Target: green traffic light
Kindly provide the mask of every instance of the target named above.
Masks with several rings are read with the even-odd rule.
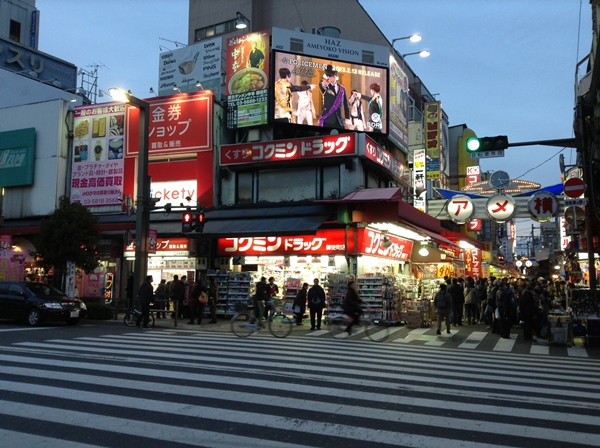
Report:
[[[466,143],[467,151],[472,152],[479,150],[480,146],[480,142],[478,138],[469,138]]]

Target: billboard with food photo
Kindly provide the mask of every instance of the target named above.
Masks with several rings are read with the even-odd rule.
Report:
[[[387,69],[382,67],[374,67],[356,63],[334,61],[316,57],[279,52],[274,52],[274,76],[277,80],[273,84],[273,117],[275,121],[330,128],[344,129],[387,134],[388,97]]]
[[[227,55],[226,74],[227,116],[227,127],[233,128],[265,124],[267,123],[269,56],[270,51],[269,44],[269,30],[266,30],[228,38],[226,48]]]

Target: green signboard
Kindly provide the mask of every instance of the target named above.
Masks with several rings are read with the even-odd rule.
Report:
[[[29,128],[17,130],[0,132],[0,187],[10,187],[32,185],[34,173],[35,135],[35,128]]]

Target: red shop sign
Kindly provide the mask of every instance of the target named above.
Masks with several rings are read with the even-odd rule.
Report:
[[[213,99],[211,91],[188,93],[145,99],[143,100],[149,104],[149,155],[168,154],[175,154],[206,151],[212,151],[213,131]],[[127,157],[137,156],[139,136],[139,109],[130,105],[127,109]]]
[[[358,249],[359,253],[402,261],[408,261],[412,252],[413,242],[399,237],[383,233],[377,230],[366,228],[362,228],[358,230]],[[386,248],[381,245],[384,237],[388,238],[392,244]]]
[[[270,142],[262,142],[228,145],[221,145],[220,166],[265,162],[292,160],[351,155],[356,154],[356,141],[354,133],[347,134],[323,136],[315,138],[308,138],[281,140]]]
[[[182,252],[188,252],[189,248],[189,240],[186,238],[156,238],[156,253],[163,252],[171,252],[175,251]],[[134,252],[136,248],[135,239],[130,244],[125,247],[125,252]]]
[[[365,141],[365,156],[379,165],[387,169],[394,177],[407,183],[411,183],[404,165],[399,161],[388,151],[379,145],[367,135]]]
[[[219,238],[217,251],[219,256],[280,255],[341,255],[345,254],[345,235],[343,229],[326,230],[318,231],[316,235],[257,237],[227,238]]]

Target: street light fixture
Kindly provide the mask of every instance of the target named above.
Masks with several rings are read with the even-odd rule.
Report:
[[[395,42],[399,40],[403,40],[408,39],[412,42],[415,43],[421,41],[422,37],[418,34],[414,34],[412,35],[398,38],[394,38],[391,43],[391,44],[393,48]]]
[[[236,11],[236,18],[235,25],[236,29],[244,29],[248,27],[249,21],[245,16],[238,11],[237,13]]]
[[[430,52],[427,50],[421,50],[421,51],[402,54],[403,59],[404,58],[411,55],[418,55],[423,58],[426,57],[430,56]]]
[[[148,260],[148,250],[151,200],[150,199],[150,178],[148,175],[148,166],[149,114],[150,112],[148,103],[120,89],[114,88],[109,88],[109,94],[114,100],[130,104],[139,109],[139,126],[138,159],[137,193],[136,202],[136,220],[135,243],[136,241],[134,272],[134,288],[136,292],[142,284],[147,274]],[[133,306],[130,302],[129,306]]]

